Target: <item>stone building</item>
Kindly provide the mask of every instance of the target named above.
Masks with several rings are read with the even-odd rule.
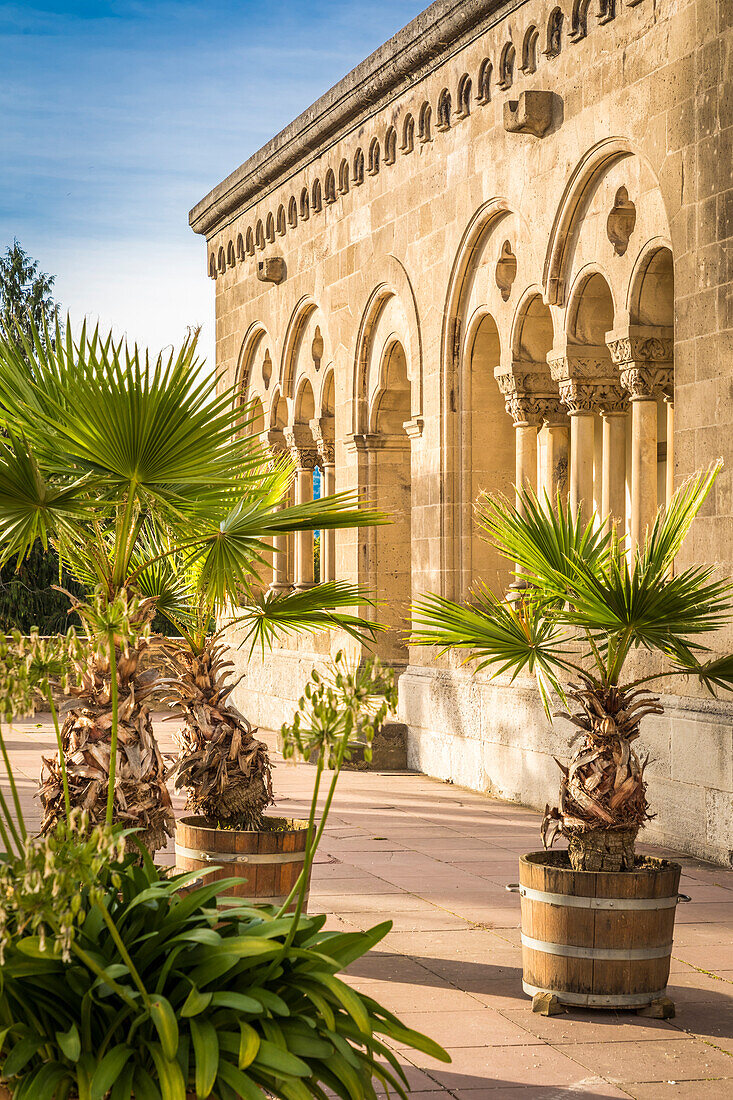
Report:
[[[376,590],[391,629],[380,641],[381,652],[400,669],[401,718],[408,724],[410,765],[436,776],[538,807],[554,796],[566,729],[549,727],[531,684],[498,682],[406,644],[405,618],[412,597],[427,590],[460,598],[479,576],[501,592],[510,577],[475,529],[473,503],[482,489],[509,491],[516,481],[563,493],[614,515],[635,541],[679,481],[720,454],[727,464],[687,546],[687,560],[716,561],[733,573],[731,537],[733,268],[733,4],[726,0],[482,0],[438,0],[209,193],[190,213],[191,227],[206,237],[208,271],[215,283],[217,366],[256,410],[255,430],[297,459],[297,499],[309,498],[317,464],[326,491],[356,489],[395,518],[390,526],[323,537],[320,576],[358,581]],[[733,708],[677,683],[663,719],[646,721],[651,802],[658,813],[647,836],[728,863],[733,845]],[[240,690],[240,706],[260,724],[274,726],[290,715],[306,674],[339,640],[323,636],[280,647],[264,662],[250,661]],[[272,582],[279,590],[313,583],[313,537],[299,534],[278,558]]]

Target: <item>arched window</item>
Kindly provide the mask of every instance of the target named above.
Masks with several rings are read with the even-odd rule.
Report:
[[[281,204],[278,209],[277,214],[276,227],[278,235],[283,236],[286,232],[286,219],[284,206]]]
[[[271,243],[275,241],[275,224],[273,215],[271,211],[267,216],[266,223],[266,240]]]
[[[253,255],[255,250],[254,240],[254,236],[253,232],[252,227],[248,227],[246,234],[246,251],[248,255]]]
[[[477,102],[483,105],[488,104],[491,100],[491,84],[493,69],[490,60],[484,59],[479,69],[478,84]]]
[[[218,271],[222,274],[225,270],[226,264],[224,247],[220,247],[218,251]]]
[[[415,125],[413,115],[408,113],[405,118],[403,126],[402,141],[401,149],[404,155],[410,153],[414,147],[414,137]]]
[[[458,119],[462,119],[470,116],[471,102],[472,83],[468,74],[463,74],[458,84],[457,101],[457,109],[454,116]]]
[[[229,240],[227,248],[227,265],[231,267],[235,266],[235,253],[233,241]]]
[[[308,219],[310,211],[309,206],[309,197],[307,188],[305,187],[301,190],[300,205],[300,218],[304,221]]]
[[[298,216],[297,211],[297,205],[295,197],[293,196],[289,199],[288,214],[288,221],[291,228],[295,228],[297,225]]]
[[[241,233],[237,236],[236,251],[237,258],[240,262],[245,260],[245,254],[244,241]]]
[[[397,141],[397,135],[394,127],[389,127],[385,135],[384,150],[384,163],[388,165],[394,164],[396,159]]]
[[[361,185],[364,180],[364,155],[362,149],[358,148],[355,153],[353,165],[353,181],[356,186]]]
[[[514,69],[516,57],[515,48],[511,42],[505,45],[502,51],[499,72],[498,86],[504,90],[509,89],[512,85],[514,77]]]
[[[547,28],[547,41],[545,53],[548,57],[555,57],[561,52],[562,44],[562,32],[564,17],[561,8],[555,8],[550,15]]]
[[[597,17],[598,22],[602,25],[609,22],[614,19],[616,12],[616,7],[615,0],[599,0],[598,12]]]
[[[312,209],[313,213],[317,213],[321,211],[322,207],[322,194],[320,181],[317,177],[312,186]]]
[[[326,204],[333,204],[336,200],[336,187],[335,176],[333,170],[329,168],[326,173],[324,184],[324,194]]]
[[[587,34],[587,23],[588,11],[590,4],[590,0],[574,0],[571,16],[570,27],[568,34],[569,39],[574,42],[581,41]]]
[[[529,74],[533,73],[537,70],[538,59],[539,32],[535,25],[530,26],[525,34],[523,42],[521,68],[524,73]]]
[[[262,220],[258,220],[255,233],[255,240],[257,248],[261,250],[265,249],[265,234]]]
[[[339,190],[342,195],[348,193],[349,189],[349,167],[347,159],[342,159],[339,170]]]
[[[423,144],[432,140],[432,135],[431,131],[432,125],[432,111],[429,103],[425,102],[422,106],[419,119],[419,128],[418,133],[419,139]]]
[[[378,174],[380,167],[380,145],[378,139],[374,138],[371,142],[369,147],[368,162],[368,172],[370,175],[374,175]]]
[[[216,263],[216,259],[213,251],[210,256],[209,265],[209,276],[215,279],[217,274]]]
[[[443,89],[439,98],[437,112],[437,121],[436,128],[440,131],[446,131],[450,129],[451,121],[452,104],[450,94],[447,89]]]

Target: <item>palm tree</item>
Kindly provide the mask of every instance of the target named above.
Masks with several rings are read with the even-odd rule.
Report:
[[[206,589],[205,574],[198,564],[157,553],[151,566],[138,575],[139,589],[154,600],[159,611],[176,629],[179,635],[156,642],[170,674],[158,683],[165,701],[184,715],[184,723],[176,735],[180,753],[170,775],[177,789],[188,790],[188,807],[216,824],[241,829],[261,829],[263,811],[274,801],[268,745],[255,738],[256,730],[231,701],[231,694],[240,680],[231,679],[232,663],[222,634],[234,625],[243,636],[239,646],[259,647],[264,655],[276,637],[337,627],[356,638],[374,635],[381,627],[351,614],[346,609],[355,604],[371,604],[365,592],[343,582],[327,582],[307,591],[276,594],[251,588],[246,604],[233,615]],[[258,556],[254,550],[250,567],[252,577],[257,576]],[[217,630],[217,619],[225,624]]]
[[[156,601],[144,598],[139,579],[159,563],[178,556],[199,569],[201,596],[209,606],[233,607],[261,588],[256,571],[277,534],[295,530],[335,528],[379,522],[376,515],[358,508],[352,495],[340,494],[309,504],[281,508],[293,478],[292,464],[272,461],[253,437],[241,433],[243,410],[215,377],[203,374],[193,334],[177,352],[155,358],[83,328],[75,340],[68,320],[63,334],[57,324],[53,338],[31,326],[30,338],[18,327],[0,334],[0,565],[14,556],[21,563],[37,539],[54,546],[71,576],[82,584],[92,598],[74,605],[86,630],[88,656],[81,674],[80,708],[71,710],[63,729],[72,804],[82,804],[93,820],[133,821],[145,830],[154,849],[172,829],[172,815],[146,702],[156,671],[140,671]],[[62,793],[52,761],[42,791],[45,829],[51,828],[64,811]],[[341,618],[327,587],[311,592],[311,607]],[[350,587],[351,604],[359,604],[360,594]]]
[[[414,643],[463,650],[483,668],[515,677],[524,672],[534,674],[549,718],[551,694],[560,698],[564,709],[556,714],[575,725],[577,744],[568,768],[563,764],[559,808],[546,808],[542,834],[546,845],[559,833],[568,838],[571,864],[575,870],[617,870],[633,868],[636,835],[649,817],[644,770],[648,758],[641,758],[634,747],[643,717],[663,712],[660,702],[647,685],[669,676],[695,676],[711,691],[733,688],[733,654],[715,658],[702,638],[731,620],[733,589],[728,580],[714,577],[714,567],[697,565],[673,573],[673,562],[719,471],[720,463],[686,481],[675,493],[665,513],[659,513],[643,545],[631,553],[595,515],[586,523],[558,501],[555,509],[526,489],[519,492],[516,506],[500,499],[486,498],[478,506],[478,519],[493,545],[515,565],[520,594],[513,601],[502,599],[480,586],[466,606],[432,595],[418,601],[413,614]],[[628,672],[631,656],[638,649],[653,658],[652,671]]]

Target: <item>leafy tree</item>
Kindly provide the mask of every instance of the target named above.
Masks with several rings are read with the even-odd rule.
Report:
[[[58,319],[60,307],[51,296],[55,277],[41,271],[39,262],[31,258],[18,241],[14,240],[0,259],[0,320],[4,331],[9,332],[18,327],[26,337],[30,337],[34,327],[42,337],[46,328],[52,332]]]

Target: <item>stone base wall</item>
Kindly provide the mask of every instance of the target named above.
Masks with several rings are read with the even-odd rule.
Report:
[[[554,756],[567,763],[571,728],[562,720],[548,722],[532,680],[503,685],[459,669],[409,665],[399,678],[399,719],[408,725],[408,767],[468,788],[541,810],[557,798],[559,775]],[[728,866],[733,862],[733,703],[663,695],[664,715],[644,718],[638,750],[650,757],[646,772],[650,807],[656,815],[644,830],[643,839]],[[324,668],[333,647],[322,638],[301,640],[300,649],[277,649],[263,657],[232,650],[237,676],[243,676],[233,696],[240,711],[261,728],[278,730],[284,721],[291,721],[312,667]]]
[[[572,731],[566,722],[556,719],[552,726],[546,717],[532,682],[504,686],[461,671],[410,665],[400,679],[400,719],[409,725],[408,765],[423,773],[540,810],[556,799],[559,775],[555,756],[567,763],[567,744]],[[656,815],[643,832],[643,839],[728,866],[733,862],[733,706],[715,701],[662,696],[666,714],[644,719],[638,751],[651,757],[646,770],[650,807]]]

